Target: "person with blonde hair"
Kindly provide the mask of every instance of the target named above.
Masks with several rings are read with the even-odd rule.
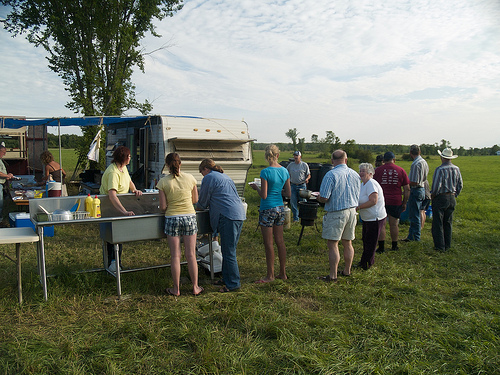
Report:
[[[283,236],[283,227],[285,219],[282,191],[284,189],[285,196],[289,198],[291,195],[290,176],[287,169],[278,164],[279,153],[279,149],[276,145],[272,144],[266,147],[265,152],[265,157],[270,166],[260,172],[261,184],[260,188],[255,182],[250,185],[261,196],[259,216],[259,220],[265,248],[266,256],[267,273],[265,277],[257,281],[257,283],[266,283],[275,280],[274,269],[274,264],[275,258],[274,254],[273,237],[277,247],[280,267],[278,278],[285,280],[287,279],[286,270],[286,248]]]
[[[165,211],[165,225],[164,229],[167,239],[171,254],[171,271],[173,283],[173,288],[168,288],[164,290],[168,295],[180,296],[181,250],[181,235],[183,240],[185,249],[185,255],[189,273],[193,286],[192,294],[196,296],[200,294],[205,290],[198,285],[198,267],[196,257],[196,239],[198,228],[197,229],[196,213],[194,207],[198,200],[197,180],[190,174],[181,172],[181,160],[178,153],[169,153],[165,158],[165,163],[169,169],[170,174],[165,177],[161,178],[157,185],[160,196],[160,209]]]
[[[240,288],[240,276],[236,253],[236,249],[246,215],[244,207],[235,185],[232,179],[224,173],[223,169],[211,159],[203,159],[199,166],[199,170],[203,177],[199,193],[199,197],[197,207],[201,209],[209,208],[210,219],[211,227],[213,231],[220,234],[221,243],[222,261],[222,279],[214,283],[223,287],[218,292],[228,292],[236,290]]]

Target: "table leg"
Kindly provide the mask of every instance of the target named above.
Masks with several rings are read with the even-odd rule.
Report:
[[[46,267],[45,263],[44,242],[44,238],[43,234],[44,230],[43,227],[38,227],[38,231],[39,239],[37,250],[38,256],[37,255],[38,261],[38,267],[40,279],[42,286],[44,300],[48,300],[47,284]]]
[[[119,248],[119,244],[114,244],[115,257],[116,265],[116,272],[117,290],[117,294],[120,299],[121,296],[121,278],[120,263]]]
[[[21,255],[20,248],[21,244],[20,243],[16,243],[16,260],[17,264],[18,284],[18,294],[19,304],[22,304],[23,300],[22,293],[22,285],[21,266]]]

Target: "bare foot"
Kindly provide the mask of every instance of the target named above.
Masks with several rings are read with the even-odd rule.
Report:
[[[286,280],[288,279],[287,275],[285,274],[282,275],[281,273],[277,278],[279,279]]]
[[[271,279],[266,277],[267,278],[265,278],[255,281],[256,284],[266,283],[274,281],[274,278]]]
[[[172,296],[180,296],[180,292],[175,293],[174,288],[167,288],[166,290],[165,288],[165,293]]]
[[[193,289],[193,295],[197,296],[203,293],[204,292],[204,288],[203,288],[199,286],[198,286],[194,288]]]

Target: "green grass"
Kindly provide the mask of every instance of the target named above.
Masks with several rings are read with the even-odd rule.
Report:
[[[239,292],[219,294],[207,275],[200,271],[200,282],[206,289],[205,295],[191,297],[187,271],[183,268],[181,298],[165,296],[161,290],[171,285],[170,269],[164,269],[126,274],[122,276],[123,299],[115,300],[115,279],[103,273],[75,274],[71,272],[101,266],[101,257],[98,228],[92,225],[56,227],[56,237],[46,239],[48,272],[59,275],[49,279],[49,301],[43,301],[36,271],[36,255],[32,245],[23,245],[23,281],[25,304],[18,306],[14,263],[0,258],[0,374],[318,374],[496,374],[500,365],[499,226],[500,204],[498,200],[500,157],[459,157],[455,162],[462,170],[465,188],[458,200],[454,223],[454,242],[450,253],[438,253],[432,250],[430,223],[426,223],[420,243],[401,244],[401,251],[377,255],[375,267],[366,272],[354,270],[351,278],[343,278],[335,285],[323,283],[315,278],[328,272],[326,244],[314,227],[306,227],[299,247],[297,241],[301,226],[297,224],[285,232],[288,255],[288,280],[259,285],[252,283],[265,274],[265,258],[260,231],[256,230],[259,200],[255,192],[247,187],[245,194],[249,209],[238,250],[242,287]],[[169,250],[164,240],[124,244],[125,267],[169,262]],[[257,152],[248,179],[253,179],[265,165],[262,152]],[[362,246],[358,227],[355,260],[359,260]],[[0,251],[13,255],[13,246],[0,245]],[[432,157],[429,161],[431,174],[440,161]],[[408,232],[408,225],[401,225],[401,238]],[[314,155],[305,154],[304,161],[311,162]],[[410,163],[397,162],[408,171]]]
[[[72,177],[74,171],[78,160],[78,156],[75,149],[61,149],[62,165],[63,169],[66,171],[68,179]],[[59,157],[59,148],[49,148],[49,151],[53,154],[54,158],[57,162],[60,162]],[[78,174],[76,177],[78,178]]]

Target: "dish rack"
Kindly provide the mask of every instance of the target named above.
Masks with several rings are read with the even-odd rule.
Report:
[[[81,220],[90,218],[90,213],[86,211],[75,211],[77,212],[73,212],[73,216],[74,220]]]

